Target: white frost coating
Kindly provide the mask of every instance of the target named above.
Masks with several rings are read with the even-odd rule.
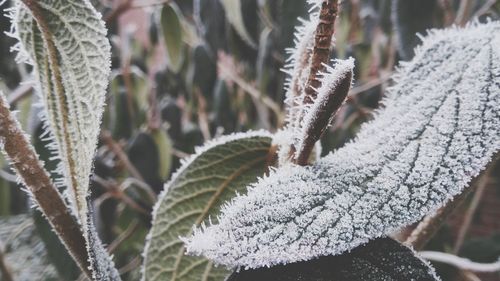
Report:
[[[347,76],[349,74],[353,75],[354,63],[354,58],[351,57],[345,60],[332,60],[333,66],[324,65],[325,71],[318,74],[321,84],[320,88],[316,89],[317,95],[311,106],[303,105],[305,115],[303,120],[299,126],[298,124],[296,130],[301,132],[294,137],[298,136],[303,137],[307,135],[307,129],[312,127],[312,123],[316,120],[318,114],[331,97],[332,93]],[[298,137],[295,144],[298,149],[297,151],[302,151],[304,144],[304,140],[299,138]],[[334,114],[330,117],[333,118]],[[351,82],[352,84],[352,77]]]
[[[302,109],[298,105],[302,104],[303,95],[302,95],[309,76],[309,65],[313,48],[315,31],[318,23],[318,18],[319,16],[317,12],[318,5],[317,1],[308,1],[311,5],[311,10],[317,11],[310,14],[309,20],[299,19],[301,25],[297,27],[294,36],[294,48],[285,49],[289,56],[284,71],[288,76],[285,85],[286,90],[285,103],[290,112],[287,115],[287,123],[290,130],[300,122],[299,115],[303,114]]]
[[[412,61],[402,65],[395,77],[396,83],[388,92],[384,108],[378,111],[374,120],[363,126],[356,140],[322,159],[312,166],[305,167],[290,165],[280,168],[250,187],[247,195],[237,197],[223,208],[218,224],[196,229],[194,235],[185,240],[189,253],[205,255],[217,263],[232,267],[254,268],[311,259],[319,256],[340,254],[370,240],[414,222],[437,209],[462,191],[484,168],[500,148],[500,22],[491,22],[484,24],[472,24],[464,28],[431,31]]]
[[[40,21],[35,21],[30,11],[19,0],[11,12],[13,27],[11,34],[19,40],[20,44],[13,49],[19,51],[18,60],[26,60],[33,65],[38,84],[36,89],[41,98],[45,113],[44,122],[51,132],[46,134],[52,142],[48,147],[57,154],[54,156],[62,161],[58,171],[65,177],[57,184],[66,186],[65,194],[69,194],[69,202],[85,234],[89,259],[94,280],[107,281],[121,280],[119,274],[97,235],[88,209],[89,177],[93,168],[93,163],[104,105],[110,70],[110,45],[106,35],[107,31],[101,17],[88,0],[67,0],[63,1],[51,0],[38,0],[36,6],[50,36],[41,32],[43,26]],[[49,42],[53,42],[55,57],[51,55]],[[58,69],[61,77],[55,77]],[[58,83],[63,84],[59,88]]]
[[[45,0],[36,2],[49,29],[58,55],[56,63],[60,69],[64,91],[61,97],[55,89],[54,66],[50,64],[47,45],[29,10],[19,0],[12,12],[13,24],[12,34],[22,43],[18,47],[20,59],[25,58],[34,66],[38,81],[37,92],[41,97],[46,116],[44,121],[50,129],[49,139],[54,140],[48,147],[57,153],[56,157],[62,160],[62,171],[73,208],[80,222],[85,227],[87,207],[86,197],[88,196],[89,177],[93,167],[93,159],[96,148],[110,70],[110,44],[106,37],[107,31],[99,13],[93,8],[89,1],[72,0],[64,1]]]

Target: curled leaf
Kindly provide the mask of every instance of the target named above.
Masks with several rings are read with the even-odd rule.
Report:
[[[485,24],[472,24],[466,27],[430,32],[412,61],[403,65],[396,76],[396,85],[389,90],[384,107],[375,115],[375,120],[363,126],[356,140],[310,166],[283,166],[252,186],[247,195],[238,197],[224,208],[217,224],[199,229],[186,241],[189,253],[203,254],[217,263],[232,267],[255,268],[312,259],[320,256],[341,254],[372,239],[414,222],[443,205],[466,188],[471,180],[479,174],[500,149],[500,50],[500,22],[490,22]]]

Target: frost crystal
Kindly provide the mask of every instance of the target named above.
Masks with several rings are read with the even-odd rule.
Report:
[[[69,0],[65,1],[43,0],[36,3],[52,37],[47,40],[28,9],[19,1],[12,12],[13,28],[12,35],[20,40],[20,44],[16,47],[19,51],[19,57],[27,59],[34,67],[36,76],[38,79],[37,92],[40,96],[45,110],[45,123],[49,126],[52,143],[49,147],[56,152],[58,158],[62,160],[61,172],[66,180],[63,185],[68,187],[73,208],[81,223],[85,226],[87,205],[86,198],[88,194],[89,178],[93,165],[93,159],[95,152],[110,70],[110,44],[106,37],[106,29],[100,15],[92,6],[88,0],[82,1]],[[57,59],[51,61],[47,41],[52,41],[56,49]],[[61,77],[56,77],[59,71]],[[63,88],[61,93],[59,85]]]
[[[254,268],[311,259],[319,256],[340,254],[368,241],[416,221],[438,208],[458,194],[480,173],[500,148],[500,22],[490,22],[485,24],[472,24],[463,29],[457,28],[430,32],[412,61],[402,65],[395,77],[396,85],[389,90],[384,107],[376,115],[374,120],[363,127],[356,140],[322,159],[312,166],[283,166],[249,188],[248,195],[238,197],[224,207],[217,224],[195,230],[195,234],[186,240],[188,253],[203,254],[217,263],[232,267]]]

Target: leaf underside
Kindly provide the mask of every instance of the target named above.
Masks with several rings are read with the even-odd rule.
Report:
[[[239,193],[246,192],[246,186],[254,182],[263,175],[267,168],[267,158],[269,149],[271,145],[271,138],[268,133],[260,132],[245,134],[237,134],[224,137],[219,140],[204,147],[183,164],[179,170],[166,185],[154,209],[153,222],[144,254],[145,259],[143,271],[143,280],[222,280],[230,273],[222,267],[214,267],[212,262],[204,258],[185,255],[185,248],[180,238],[191,235],[193,225],[208,222],[210,217],[214,218],[218,213],[222,204]]]
[[[59,171],[63,176],[64,181],[57,184],[67,188],[68,200],[84,231],[94,280],[121,280],[111,259],[102,245],[93,226],[91,213],[88,209],[89,177],[93,168],[93,158],[95,153],[110,70],[110,45],[106,35],[107,31],[101,17],[88,1],[74,0],[61,1],[51,0],[39,0],[34,2],[30,10],[19,1],[13,16],[15,36],[20,40],[20,58],[24,56],[34,67],[35,76],[38,80],[37,91],[41,98],[45,113],[45,124],[49,129],[49,134],[52,141],[49,147],[61,161]]]
[[[244,270],[234,273],[225,281],[298,281],[329,281],[333,280],[352,281],[372,281],[376,280],[395,281],[405,280],[424,281],[436,281],[440,279],[436,277],[434,270],[425,262],[415,256],[414,252],[410,249],[389,238],[378,238],[354,249],[349,253],[338,256],[327,256],[316,259],[283,265],[278,265],[270,268],[264,267],[264,268]]]
[[[416,221],[441,206],[464,189],[484,168],[500,148],[500,44],[500,22],[491,22],[484,24],[472,24],[463,29],[455,28],[439,31],[432,31],[417,50],[415,58],[401,67],[395,77],[396,84],[388,92],[384,107],[375,116],[375,120],[363,126],[356,140],[312,165],[303,167],[291,165],[282,167],[254,185],[245,196],[238,197],[222,209],[218,224],[197,230],[187,243],[188,251],[195,254],[203,254],[217,263],[232,267],[255,268],[312,259],[319,256],[338,255],[368,241]]]
[[[62,172],[67,180],[62,184],[70,189],[70,199],[81,221],[86,221],[86,198],[88,194],[89,178],[93,165],[93,157],[95,152],[110,70],[110,46],[106,36],[106,30],[100,16],[88,1],[66,1],[45,0],[36,2],[41,14],[49,29],[50,38],[43,34],[30,12],[23,4],[18,4],[15,19],[15,28],[25,54],[34,66],[38,81],[38,91],[41,95],[46,115],[46,121],[54,140],[52,147],[63,163]],[[57,57],[54,62],[50,60],[47,41],[52,41],[56,49]],[[56,84],[62,82],[63,90],[58,91]],[[61,76],[57,76],[58,71]]]

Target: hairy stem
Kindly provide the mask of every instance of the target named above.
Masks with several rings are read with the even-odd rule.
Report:
[[[348,72],[345,76],[335,88],[329,94],[326,100],[321,102],[320,107],[312,113],[313,113],[311,121],[305,124],[305,129],[303,133],[303,140],[302,145],[298,148],[294,162],[299,165],[307,165],[309,157],[313,149],[315,144],[320,138],[328,126],[335,114],[341,106],[346,98],[351,85],[352,73]]]
[[[38,156],[25,135],[16,119],[13,116],[5,99],[2,94],[0,98],[0,143],[3,144],[3,148],[11,163],[42,211],[54,230],[83,272],[90,278],[92,275],[89,269],[88,255],[83,233],[80,226],[70,212],[61,195],[53,183]]]
[[[312,104],[317,94],[315,90],[321,85],[321,83],[318,78],[318,74],[326,69],[324,65],[328,63],[330,58],[330,50],[334,28],[335,19],[338,13],[338,0],[324,0],[321,5],[321,8],[319,16],[319,22],[316,28],[314,45],[311,59],[309,76],[305,88],[304,104]]]

